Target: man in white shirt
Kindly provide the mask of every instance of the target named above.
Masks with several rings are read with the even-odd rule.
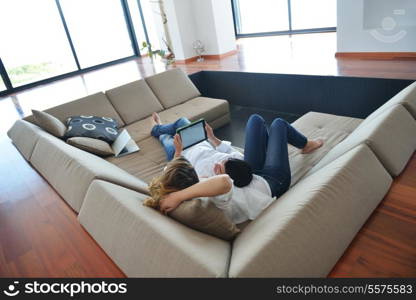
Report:
[[[269,133],[264,121],[259,115],[253,115],[248,122],[246,132],[246,139],[245,156],[231,146],[230,142],[220,140],[215,136],[211,127],[207,124],[206,129],[209,142],[205,141],[183,151],[179,135],[175,135],[178,128],[188,125],[190,121],[183,117],[170,124],[162,124],[159,116],[154,112],[152,119],[153,125],[151,134],[159,139],[164,147],[168,160],[181,155],[187,159],[194,167],[196,172],[200,178],[224,174],[229,174],[235,186],[227,193],[210,199],[229,216],[233,222],[237,224],[248,220],[252,220],[273,201],[273,197],[278,197],[290,187],[290,170],[287,151],[287,142],[302,149],[305,154],[313,151],[322,145],[322,141],[309,141],[286,122],[280,119],[276,119],[271,126],[270,135],[277,133],[283,137],[282,141],[278,140],[268,143]],[[267,152],[276,151],[276,158],[267,159]]]

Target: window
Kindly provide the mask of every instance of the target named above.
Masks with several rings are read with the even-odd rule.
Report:
[[[320,29],[318,31],[332,31],[336,26],[336,0],[259,0],[255,1],[251,0],[233,0],[234,16],[237,35],[261,35],[264,33],[279,33],[286,34],[295,33],[300,30],[304,31]]]
[[[0,78],[0,91],[2,91],[6,90],[6,87],[1,77]]]
[[[140,0],[141,5],[149,38],[149,41],[152,47],[152,50],[160,50],[161,48],[158,32],[163,32],[162,24],[158,21],[161,17],[156,15],[160,13],[160,9],[157,2],[158,1]]]
[[[163,25],[161,21],[159,2],[146,0],[12,0],[0,0],[0,60],[2,64],[1,70],[6,73],[0,75],[0,92],[2,96],[25,88],[34,86],[38,81],[51,81],[62,75],[67,76],[90,67],[115,62],[120,59],[132,57],[137,54],[137,48],[142,48],[144,41],[149,41],[154,51],[161,49]],[[141,53],[146,53],[148,49],[144,49]],[[11,85],[4,85],[10,81]],[[136,38],[130,35],[134,33]]]
[[[134,55],[132,44],[128,31],[121,2],[116,0],[60,0],[63,12],[75,49],[81,68],[84,68],[127,57]]]
[[[0,41],[0,55],[11,82],[14,87],[73,71],[77,68],[66,37],[65,33],[57,8],[55,1],[50,1],[42,0],[38,1],[24,0],[4,0],[0,2]]]
[[[284,31],[289,30],[288,9],[287,0],[259,0],[255,1],[251,0],[238,0],[238,11],[240,19],[240,33],[256,33],[261,32]]]
[[[143,42],[147,42],[144,24],[142,23],[142,19],[140,11],[138,4],[138,0],[128,0],[128,4],[134,28],[135,33],[139,48],[141,49],[143,46]],[[144,50],[141,50],[141,54],[145,54],[147,52],[146,49],[142,49]]]
[[[292,24],[292,29],[296,30],[298,29],[319,28],[332,27],[336,27],[336,0],[291,0]]]

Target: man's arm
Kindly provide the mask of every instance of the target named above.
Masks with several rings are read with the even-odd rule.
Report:
[[[210,125],[206,124],[206,128],[207,134],[208,139],[218,152],[226,153],[232,155],[232,157],[240,159],[244,159],[244,155],[241,153],[237,151],[232,147],[230,142],[226,141],[222,141],[216,137]]]
[[[185,189],[175,192],[169,194],[161,200],[160,204],[160,208],[161,212],[165,214],[173,210],[183,202],[183,201],[193,199],[191,198],[206,197],[213,197],[225,194],[231,190],[232,186],[232,182],[228,175],[217,175],[193,185]]]
[[[183,151],[183,145],[179,134],[175,134],[174,139],[175,152],[174,156],[175,158],[181,156]]]
[[[205,128],[206,129],[208,140],[216,147],[217,147],[223,142],[215,136],[212,128],[207,122]]]

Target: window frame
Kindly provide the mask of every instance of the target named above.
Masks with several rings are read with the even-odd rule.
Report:
[[[338,28],[334,27],[313,28],[303,29],[298,29],[292,30],[292,17],[291,0],[287,0],[288,4],[288,14],[289,30],[283,31],[258,32],[254,33],[241,33],[241,19],[239,9],[239,5],[238,0],[231,0],[232,9],[233,13],[235,37],[237,38],[252,37],[261,37],[268,36],[285,35],[298,34],[313,33],[336,32]]]
[[[138,44],[133,23],[129,6],[127,0],[119,0],[122,8],[123,14],[129,37],[131,41],[132,49],[134,54],[133,55],[91,66],[83,68],[80,65],[75,47],[72,40],[71,34],[66,22],[64,13],[59,0],[55,0],[56,8],[61,20],[66,36],[69,45],[77,68],[77,70],[70,72],[50,77],[18,86],[14,87],[10,79],[6,69],[0,57],[0,75],[7,90],[0,90],[0,97],[2,97],[43,84],[49,83],[76,75],[79,75],[90,71],[99,69],[141,57],[140,48]],[[145,38],[148,42],[147,29],[147,25],[143,16],[140,0],[136,0],[139,10],[145,34]]]

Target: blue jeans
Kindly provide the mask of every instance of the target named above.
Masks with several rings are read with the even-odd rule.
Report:
[[[173,159],[175,152],[174,142],[173,137],[176,133],[176,130],[181,127],[188,125],[191,123],[187,118],[181,118],[173,123],[168,124],[156,125],[151,129],[151,135],[159,139],[166,153],[167,159],[169,161]]]
[[[249,119],[246,126],[245,151],[245,161],[249,163],[252,168],[254,173],[264,178],[269,183],[273,196],[279,197],[289,189],[291,181],[291,174],[288,153],[288,143],[300,149],[305,147],[307,143],[307,138],[299,132],[287,122],[285,120],[278,118],[274,120],[268,129],[264,119],[260,116],[254,113]]]

